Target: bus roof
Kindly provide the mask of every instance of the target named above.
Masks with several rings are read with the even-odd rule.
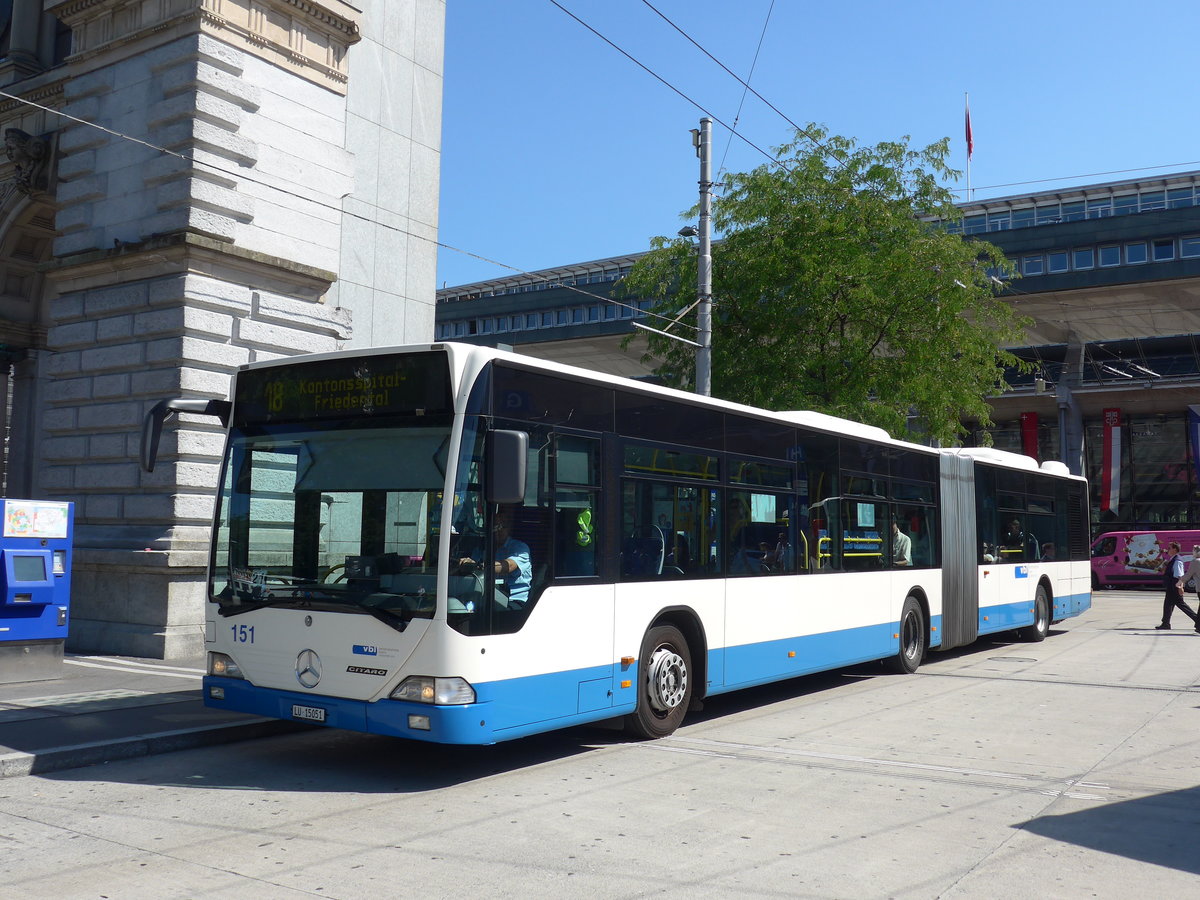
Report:
[[[839,436],[847,436],[933,454],[949,453],[1004,466],[1085,480],[1080,476],[1071,476],[1063,462],[1045,461],[1041,466],[1031,457],[993,448],[934,448],[891,437],[884,429],[814,411],[775,411],[757,408],[730,401],[699,395],[660,385],[595,371],[502,349],[449,341],[431,343],[352,349],[280,358],[251,363],[238,367],[240,371],[350,357],[385,355],[429,351],[446,351],[453,366],[461,371],[467,368],[476,369],[488,361],[500,360],[551,373],[557,373],[609,386],[617,384],[626,389],[673,398],[678,401],[770,418]]]

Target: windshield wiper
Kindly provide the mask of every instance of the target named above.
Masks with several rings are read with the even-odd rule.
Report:
[[[342,602],[342,597],[324,590],[314,591],[315,584],[298,584],[279,591],[272,591],[267,599],[236,602],[232,597],[218,600],[219,614],[228,617],[277,606],[292,605],[306,606],[316,602]]]
[[[339,608],[349,608],[369,614],[401,633],[406,629],[409,620],[388,610],[366,602],[367,595],[329,592],[324,590],[313,590],[319,586],[298,584],[292,587],[285,593],[274,594],[271,599],[233,604],[227,600],[219,603],[219,615],[230,617],[271,607],[288,606],[310,607],[325,604]]]

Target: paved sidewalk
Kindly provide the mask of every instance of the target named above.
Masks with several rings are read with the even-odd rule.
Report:
[[[311,727],[305,725],[207,709],[201,702],[201,685],[205,659],[166,661],[119,657],[67,654],[60,679],[0,685],[0,777],[37,774],[188,748],[266,736]]]

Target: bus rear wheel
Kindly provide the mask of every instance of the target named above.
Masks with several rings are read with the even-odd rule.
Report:
[[[916,672],[924,656],[926,647],[926,624],[921,605],[917,599],[911,595],[906,598],[903,606],[899,624],[899,644],[897,654],[886,660],[888,667],[897,674],[911,674]]]
[[[626,718],[626,731],[633,736],[644,739],[658,739],[672,734],[681,723],[689,706],[693,690],[693,682],[689,647],[681,632],[673,626],[665,625],[651,628],[644,638],[639,662],[637,707],[635,712]]]
[[[1049,600],[1044,586],[1038,585],[1035,597],[1035,622],[1031,625],[1018,629],[1018,635],[1024,640],[1030,642],[1040,642],[1044,640],[1048,633],[1050,621]]]

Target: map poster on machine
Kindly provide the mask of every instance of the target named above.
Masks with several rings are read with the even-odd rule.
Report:
[[[3,536],[7,538],[64,538],[68,537],[69,521],[69,502],[58,502],[4,499]]]

